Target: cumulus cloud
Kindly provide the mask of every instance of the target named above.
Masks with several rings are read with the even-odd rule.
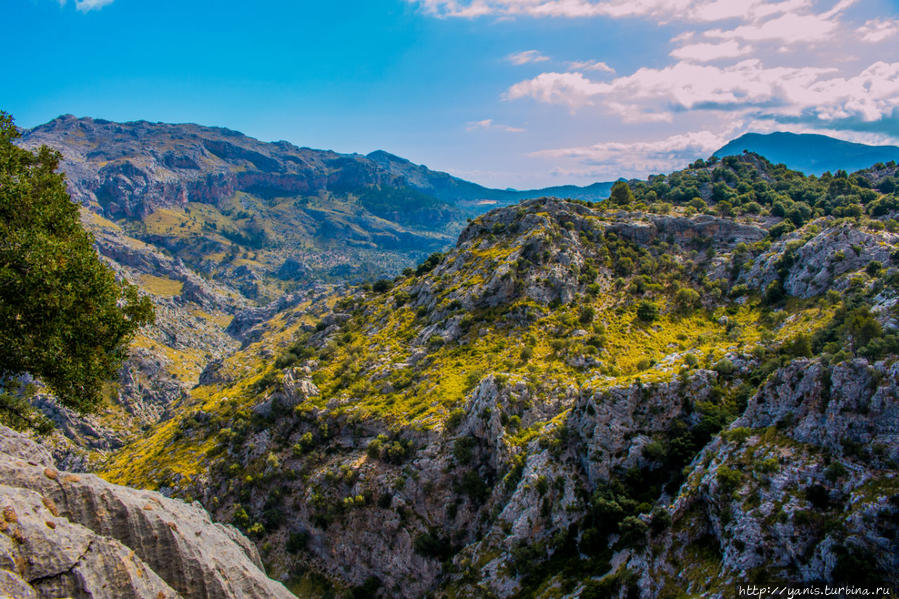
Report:
[[[788,14],[762,22],[745,25],[729,30],[716,29],[705,32],[706,37],[723,39],[740,40],[751,42],[765,42],[774,41],[786,44],[792,44],[824,41],[833,35],[838,27],[838,19],[816,14]]]
[[[532,63],[546,62],[550,59],[537,50],[526,50],[506,56],[506,60],[516,65],[522,65]]]
[[[590,80],[580,73],[544,73],[511,86],[505,94],[506,99],[531,98],[540,102],[565,105],[573,109],[600,103],[629,122],[670,121],[675,113],[693,110],[727,111],[740,114],[797,117],[823,121],[855,118],[867,122],[890,117],[899,102],[899,63],[876,62],[855,76],[843,77],[832,67],[765,67],[757,58],[722,67],[682,62],[661,69],[641,68],[631,75],[617,78],[607,83]]]
[[[518,133],[526,131],[522,128],[514,127],[494,122],[491,118],[478,121],[474,121],[467,123],[466,128],[467,131],[489,130],[493,130],[511,133]]]
[[[863,41],[871,43],[878,43],[899,34],[899,20],[893,20],[873,19],[868,21],[862,26],[855,31]]]
[[[579,107],[593,103],[593,98],[605,93],[610,88],[608,84],[593,82],[580,73],[562,73],[550,72],[541,74],[534,78],[517,83],[509,88],[504,97],[511,100],[529,97],[541,102],[553,104],[565,104],[573,108]]]
[[[721,43],[699,43],[684,45],[670,52],[671,56],[680,60],[696,62],[708,62],[722,59],[739,57],[747,54],[751,52],[752,48],[748,46],[742,45],[734,41],[728,41]]]
[[[726,134],[721,134],[708,131],[698,131],[668,137],[660,140],[633,142],[609,142],[586,146],[545,150],[533,153],[532,156],[557,161],[572,162],[576,165],[564,168],[564,172],[570,175],[590,176],[608,180],[620,177],[644,176],[648,173],[667,172],[681,168],[698,158],[708,157],[716,150],[726,144],[732,137]]]
[[[590,61],[572,61],[567,63],[568,70],[573,71],[597,71],[602,72],[615,73],[615,69],[610,66],[605,62],[596,60]]]

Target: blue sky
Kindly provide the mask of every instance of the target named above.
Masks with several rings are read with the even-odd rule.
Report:
[[[298,145],[365,153],[379,148],[489,186],[531,187],[639,176],[679,168],[745,131],[813,131],[870,143],[897,143],[899,134],[899,0],[335,0],[328,2],[273,0],[12,0],[5,10],[4,77],[0,78],[0,108],[12,113],[20,126],[31,127],[66,113],[110,119],[191,122],[229,127],[264,140],[286,139]]]

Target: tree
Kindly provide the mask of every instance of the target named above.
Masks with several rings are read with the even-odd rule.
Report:
[[[39,422],[22,397],[23,375],[30,374],[45,383],[63,405],[84,413],[99,405],[102,383],[113,378],[125,356],[128,341],[139,327],[154,320],[153,307],[147,297],[140,297],[135,286],[116,280],[114,273],[101,262],[93,246],[93,237],[80,225],[78,208],[68,197],[63,174],[57,172],[60,155],[45,146],[33,153],[12,143],[19,135],[10,115],[0,111],[0,420],[19,429],[34,426]]]
[[[635,201],[635,197],[629,185],[624,181],[618,181],[611,187],[609,202],[614,205],[621,206],[625,206],[630,204]]]

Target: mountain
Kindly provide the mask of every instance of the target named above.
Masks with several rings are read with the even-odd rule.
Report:
[[[72,199],[121,227],[128,235],[174,254],[190,268],[220,282],[228,282],[250,300],[269,300],[297,287],[297,282],[359,280],[394,274],[434,251],[447,248],[469,218],[497,205],[508,205],[524,198],[544,196],[549,190],[516,191],[489,189],[413,163],[380,150],[365,156],[297,147],[285,141],[265,143],[231,130],[195,125],[139,122],[123,123],[65,116],[23,132],[22,145],[32,148],[45,144],[61,151]],[[588,188],[565,188],[577,197],[600,199],[607,190],[601,185]]]
[[[101,472],[109,480],[198,501],[218,520],[232,523],[256,542],[268,570],[301,597],[623,597],[718,596],[747,581],[887,585],[899,584],[899,290],[899,196],[882,190],[899,175],[897,166],[879,166],[853,174],[811,178],[751,153],[696,162],[689,169],[630,183],[632,194],[601,204],[546,198],[498,208],[475,218],[463,229],[452,249],[376,286],[335,289],[245,320],[240,350],[210,364],[169,418],[109,457]]]
[[[899,161],[899,146],[873,146],[845,141],[822,135],[776,132],[768,134],[748,133],[730,142],[713,154],[719,157],[741,154],[745,150],[762,155],[775,163],[782,163],[793,169],[799,170],[807,174],[820,175],[827,171],[832,172],[843,170],[850,172],[869,167],[874,164]]]
[[[614,182],[600,182],[585,186],[565,185],[527,190],[505,189],[492,189],[462,180],[447,174],[431,171],[424,166],[416,165],[407,160],[382,151],[376,151],[366,156],[394,174],[402,177],[420,190],[446,201],[462,201],[484,206],[493,203],[508,203],[516,201],[546,197],[557,197],[593,201],[597,201],[607,198]]]
[[[59,150],[72,198],[82,206],[82,222],[94,234],[101,257],[122,277],[141,287],[154,300],[158,323],[141,331],[133,343],[117,383],[105,391],[109,401],[100,415],[84,416],[69,411],[43,392],[33,402],[56,423],[60,432],[53,444],[56,458],[68,469],[84,470],[146,427],[170,416],[170,410],[197,382],[206,363],[224,358],[238,348],[248,327],[273,315],[277,307],[315,299],[344,283],[394,276],[432,253],[449,248],[467,220],[491,208],[546,194],[543,190],[515,191],[490,189],[427,168],[380,150],[367,156],[301,148],[285,142],[266,143],[227,129],[195,125],[139,122],[121,123],[66,115],[22,133],[21,144],[32,149],[44,144]],[[564,188],[574,195],[599,198],[602,184],[588,188]]]

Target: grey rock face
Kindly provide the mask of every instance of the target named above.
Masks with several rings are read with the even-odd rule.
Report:
[[[778,277],[778,264],[787,267],[783,286],[789,294],[798,297],[807,298],[822,294],[829,289],[844,290],[850,284],[845,276],[867,266],[871,261],[878,261],[885,266],[889,265],[893,248],[899,240],[899,235],[885,231],[870,231],[848,225],[837,227],[827,227],[808,240],[798,239],[796,235],[789,235],[771,246],[770,250],[755,260],[751,268],[741,275],[741,282],[762,291]]]
[[[603,392],[583,395],[574,406],[569,425],[576,432],[581,443],[579,455],[586,474],[592,485],[609,480],[613,471],[641,465],[643,447],[651,440],[653,435],[665,432],[677,418],[695,425],[697,416],[685,414],[687,402],[707,401],[718,376],[713,371],[697,370],[685,381],[676,380],[651,385],[613,388]]]
[[[899,464],[899,403],[896,399],[896,391],[899,387],[899,362],[886,367],[882,364],[871,365],[866,360],[858,359],[829,368],[818,362],[797,361],[792,367],[781,370],[760,390],[743,415],[734,425],[760,428],[789,422],[789,435],[797,441],[824,448],[838,456],[844,456],[848,449],[854,450],[858,447],[878,446],[883,448],[883,454],[877,462]]]
[[[17,598],[81,597],[110,599],[131,597],[170,598],[182,597],[167,584],[130,549],[114,539],[97,535],[91,530],[60,515],[51,500],[39,493],[27,489],[0,485],[0,595]]]
[[[68,596],[103,598],[199,598],[208,599],[277,598],[288,599],[293,596],[280,584],[265,577],[256,548],[235,529],[213,522],[201,507],[163,497],[157,493],[113,485],[93,475],[77,475],[53,469],[47,454],[26,438],[0,426],[0,563],[0,586],[24,589],[21,596],[53,597]]]
[[[768,577],[784,576],[798,584],[855,583],[897,584],[899,568],[899,458],[896,454],[899,387],[895,368],[856,360],[829,367],[817,361],[797,360],[776,372],[751,400],[743,416],[696,457],[676,500],[666,507],[673,520],[672,527],[642,550],[619,554],[619,561],[636,577],[642,598],[660,597],[667,580],[683,581],[685,593],[721,596],[729,586],[759,572]],[[701,575],[710,565],[696,557],[697,546],[716,555],[714,580]]]

